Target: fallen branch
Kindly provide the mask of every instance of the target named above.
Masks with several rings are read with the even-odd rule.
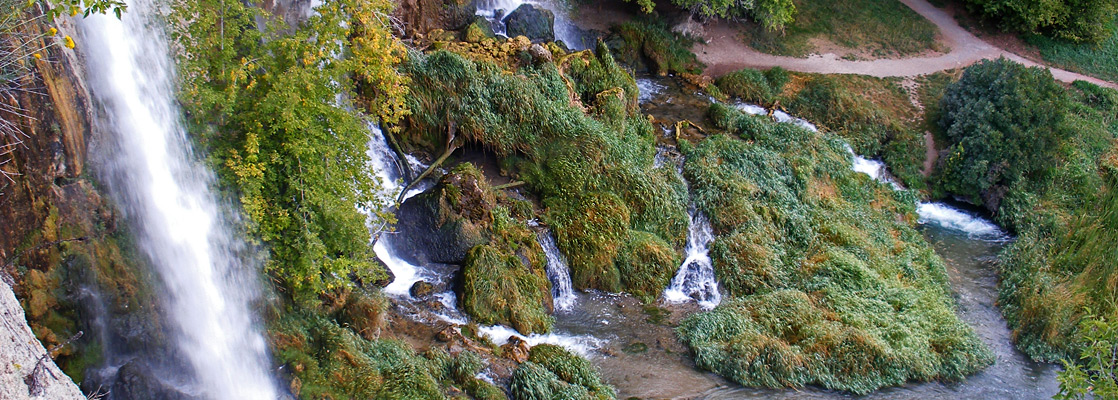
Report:
[[[496,190],[501,190],[515,188],[521,186],[526,185],[526,182],[522,181],[515,181],[506,184],[500,185],[499,185],[492,188]]]

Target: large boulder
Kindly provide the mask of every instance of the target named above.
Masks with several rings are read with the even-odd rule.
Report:
[[[405,32],[409,37],[418,34],[424,34],[435,29],[452,30],[460,30],[473,22],[477,9],[476,0],[400,0],[394,16],[404,22]]]
[[[523,4],[511,13],[505,21],[507,34],[509,37],[526,36],[534,42],[551,42],[555,40],[554,27],[554,14],[549,10],[529,4]]]

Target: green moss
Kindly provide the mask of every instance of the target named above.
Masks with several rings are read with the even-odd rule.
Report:
[[[616,49],[621,59],[630,65],[637,66],[646,66],[651,72],[662,76],[671,73],[681,73],[700,74],[705,66],[699,62],[690,50],[692,40],[669,30],[667,25],[663,21],[646,18],[626,22],[611,28],[611,32],[621,40]]]
[[[696,364],[748,386],[791,387],[814,385],[860,393],[913,381],[958,380],[992,363],[992,354],[955,312],[943,263],[912,225],[914,208],[911,195],[896,191],[850,169],[850,159],[839,139],[744,114],[717,104],[710,111],[717,125],[742,137],[713,136],[693,146],[682,146],[687,159],[683,169],[691,184],[696,207],[710,217],[716,236],[710,252],[717,276],[732,299],[708,313],[694,315],[682,322],[678,333],[695,354]]]
[[[550,287],[540,257],[541,250],[533,248],[536,264],[526,265],[518,255],[492,245],[481,245],[470,250],[462,270],[464,285],[462,296],[464,310],[482,324],[508,324],[524,334],[548,332],[554,320],[546,313],[551,300]]]
[[[513,73],[487,63],[476,63],[454,54],[440,52],[414,57],[405,68],[412,78],[412,118],[401,140],[413,146],[446,141],[430,135],[445,135],[448,121],[454,121],[457,139],[483,146],[503,159],[502,166],[514,178],[526,181],[546,209],[543,220],[553,228],[560,251],[568,258],[575,287],[617,291],[622,289],[617,259],[632,230],[650,232],[677,252],[686,240],[686,192],[679,178],[669,170],[653,168],[655,132],[649,120],[637,114],[635,81],[604,51],[596,55],[589,52],[576,53],[560,60],[562,69],[551,63],[524,67]]]
[[[716,83],[721,91],[726,94],[747,102],[762,104],[772,104],[782,92],[789,79],[787,72],[781,68],[776,67],[764,72],[753,69],[744,69],[730,73],[718,78]],[[770,75],[773,79],[769,79]]]
[[[673,250],[671,246],[655,235],[645,232],[633,230],[621,251],[617,261],[618,270],[620,275],[620,283],[625,292],[632,294],[646,302],[653,302],[669,284],[679,266],[680,260],[677,252]]]

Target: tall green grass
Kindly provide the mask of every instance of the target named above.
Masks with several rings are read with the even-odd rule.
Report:
[[[712,136],[693,146],[682,146],[687,159],[683,171],[690,182],[696,207],[709,216],[717,238],[710,247],[717,277],[732,299],[708,313],[696,314],[681,323],[678,333],[694,353],[697,365],[748,386],[789,387],[816,385],[860,394],[910,381],[960,380],[994,362],[990,352],[969,327],[956,316],[943,262],[912,226],[914,198],[910,192],[898,192],[850,169],[851,159],[839,138],[747,115],[721,105],[713,105],[710,112],[717,125],[736,136]]]
[[[603,382],[597,369],[586,360],[558,346],[546,344],[542,344],[533,347],[530,352],[528,361],[524,362],[514,371],[510,385],[510,392],[515,400],[546,400],[559,399],[582,400],[605,400],[614,398],[613,389]]]

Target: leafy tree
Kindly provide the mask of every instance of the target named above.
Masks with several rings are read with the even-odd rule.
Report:
[[[1105,399],[1118,398],[1118,348],[1118,323],[1101,318],[1087,318],[1080,324],[1080,334],[1083,338],[1084,346],[1081,351],[1080,363],[1064,361],[1065,370],[1059,373],[1060,392],[1054,398],[1063,400],[1092,398]]]
[[[690,10],[694,13],[709,18],[751,18],[770,30],[782,31],[785,26],[794,20],[796,9],[792,0],[672,0],[673,4]],[[625,0],[634,1],[647,13],[652,11],[655,6],[655,0]]]
[[[326,289],[348,285],[352,277],[379,280],[384,274],[370,250],[366,217],[356,206],[368,204],[375,220],[389,220],[391,216],[375,212],[391,201],[384,194],[365,153],[370,133],[367,126],[382,117],[391,123],[407,112],[402,99],[406,82],[393,66],[404,57],[403,47],[389,32],[387,25],[394,3],[387,1],[328,0],[315,9],[316,13],[290,35],[282,23],[262,35],[256,27],[257,10],[238,2],[211,0],[181,0],[175,5],[177,39],[181,46],[181,98],[198,141],[208,148],[222,178],[239,196],[251,232],[270,247],[271,257],[265,268],[297,299],[305,300]],[[373,122],[362,117],[347,99],[356,99],[374,111]]]
[[[1108,36],[1107,24],[1113,19],[1118,6],[1118,0],[1055,0],[1047,1],[1025,0],[968,0],[971,10],[995,21],[1005,30],[1027,33],[1044,33],[1052,36],[1077,42],[1099,42]]]
[[[1056,145],[1068,130],[1064,122],[1068,106],[1067,95],[1046,69],[1028,68],[1003,58],[997,60],[980,62],[968,68],[960,80],[948,87],[942,101],[942,116],[940,123],[949,140],[949,153],[941,171],[940,184],[949,192],[968,197],[977,203],[982,203],[982,196],[1001,186],[1007,187],[1034,173],[1046,168]]]

